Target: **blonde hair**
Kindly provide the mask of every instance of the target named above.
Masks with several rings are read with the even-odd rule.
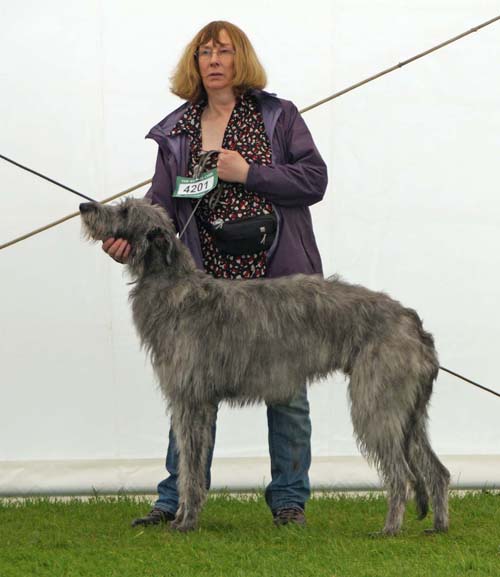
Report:
[[[259,89],[264,88],[267,82],[266,73],[257,56],[253,47],[245,33],[238,27],[226,21],[213,21],[200,30],[187,46],[171,78],[171,91],[178,96],[195,104],[206,96],[199,70],[196,54],[200,46],[212,41],[214,45],[220,44],[220,34],[222,30],[226,31],[235,51],[233,89],[236,95],[240,95],[250,88]]]

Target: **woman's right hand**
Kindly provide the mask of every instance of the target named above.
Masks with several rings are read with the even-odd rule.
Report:
[[[131,249],[131,245],[127,241],[123,239],[116,239],[112,237],[107,239],[103,242],[102,249],[112,258],[119,263],[124,264],[127,262]]]

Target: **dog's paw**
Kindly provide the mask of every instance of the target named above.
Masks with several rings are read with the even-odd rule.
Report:
[[[175,520],[170,523],[169,528],[173,531],[181,533],[186,533],[192,531],[196,529],[196,523],[192,522],[180,521]]]
[[[433,528],[425,529],[423,534],[430,536],[436,535],[449,532],[447,527],[444,528],[436,527]]]
[[[394,537],[399,535],[401,530],[400,529],[388,528],[384,527],[382,530],[370,533],[369,536],[372,538],[381,538]]]
[[[187,515],[182,511],[180,511],[180,515],[178,511],[178,513],[173,521],[169,525],[170,529],[177,532],[186,532],[193,531],[197,525],[196,520],[193,516]]]

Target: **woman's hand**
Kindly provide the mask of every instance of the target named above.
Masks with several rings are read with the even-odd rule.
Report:
[[[131,249],[131,245],[127,241],[123,239],[116,239],[112,237],[107,239],[103,242],[102,249],[112,258],[119,263],[124,264],[127,262]]]
[[[219,152],[217,164],[217,169],[219,178],[228,182],[235,182],[243,184],[246,182],[249,169],[249,165],[239,152],[231,150],[221,149]]]

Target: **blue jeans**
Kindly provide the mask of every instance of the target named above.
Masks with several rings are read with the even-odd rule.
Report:
[[[305,385],[303,389],[288,405],[268,405],[267,409],[269,449],[271,462],[271,481],[265,492],[265,499],[272,512],[295,504],[303,508],[310,495],[310,486],[308,473],[311,461],[311,451],[310,447],[311,427],[306,389]],[[169,445],[166,460],[166,466],[169,476],[158,484],[158,497],[155,507],[175,515],[178,505],[177,480],[178,454],[172,429],[169,431]],[[212,445],[209,452],[206,470],[206,487],[210,489],[210,474],[215,438],[216,426],[215,421],[212,428]]]

